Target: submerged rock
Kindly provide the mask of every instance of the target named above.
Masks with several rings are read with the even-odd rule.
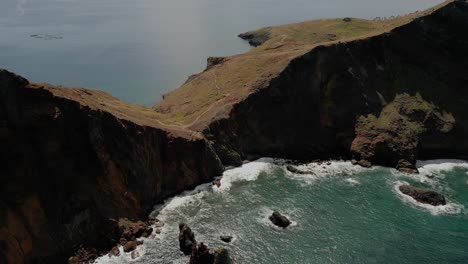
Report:
[[[230,243],[232,241],[233,237],[229,235],[221,235],[220,238],[223,242]]]
[[[443,195],[433,191],[421,188],[417,188],[409,185],[403,185],[399,187],[399,189],[403,194],[410,196],[420,203],[429,204],[434,206],[445,205],[446,203],[445,197]]]
[[[273,214],[269,217],[269,220],[275,225],[284,228],[288,227],[291,223],[291,222],[288,218],[283,215],[282,215],[278,212],[274,211],[276,212],[271,213]]]
[[[196,244],[195,235],[187,224],[182,223],[180,224],[179,225],[179,235],[178,237],[180,250],[186,255],[188,255],[192,254],[192,251],[196,248]]]

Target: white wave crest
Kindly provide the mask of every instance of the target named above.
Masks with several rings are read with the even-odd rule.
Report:
[[[421,175],[422,174],[430,177],[432,176],[436,177],[438,176],[440,177],[443,172],[445,172],[453,170],[456,168],[460,168],[467,169],[468,171],[468,161],[462,160],[458,160],[441,159],[437,160],[434,160],[418,161],[417,164],[418,169]]]
[[[360,182],[357,180],[353,178],[347,178],[344,180],[352,186],[355,186],[360,185]]]
[[[348,176],[356,175],[366,170],[370,170],[373,168],[365,168],[358,165],[353,165],[350,161],[346,161],[340,160],[341,161],[318,162],[314,162],[306,164],[295,166],[298,170],[311,173],[301,174],[291,172],[285,168],[286,175],[303,180],[307,184],[311,184],[320,179],[325,177],[334,176]],[[346,181],[350,183],[360,183],[356,180],[351,179]]]
[[[221,184],[219,188],[213,188],[213,190],[218,191],[228,191],[232,186],[233,182],[248,181],[255,181],[261,173],[267,171],[275,166],[275,164],[283,162],[282,160],[269,158],[259,158],[261,159],[244,164],[240,167],[227,170],[223,173],[223,176],[220,181]]]
[[[448,215],[455,214],[459,214],[464,210],[464,206],[456,203],[449,202],[445,205],[435,206],[428,204],[421,203],[417,201],[412,197],[408,195],[404,194],[400,191],[399,187],[403,185],[409,185],[409,183],[402,181],[396,181],[394,184],[394,191],[400,199],[404,202],[409,204],[417,208],[420,208],[429,211],[433,215],[450,214]]]

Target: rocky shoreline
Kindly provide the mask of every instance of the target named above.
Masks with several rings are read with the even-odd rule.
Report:
[[[169,122],[165,115],[184,116],[190,104],[194,103],[179,94],[182,88],[166,95],[163,101],[152,109],[120,101],[103,92],[80,88],[66,88],[43,84],[34,84],[6,70],[0,70],[0,142],[3,148],[0,158],[3,174],[0,201],[0,262],[15,263],[45,262],[49,263],[66,262],[73,253],[93,256],[110,250],[124,238],[131,249],[136,242],[136,227],[115,236],[115,225],[126,218],[139,225],[148,220],[146,216],[153,205],[175,194],[213,180],[228,166],[239,166],[243,161],[264,155],[305,161],[334,158],[355,159],[356,163],[366,167],[373,164],[395,167],[404,172],[415,173],[416,159],[444,156],[448,158],[465,158],[468,151],[468,115],[464,98],[468,98],[468,35],[468,4],[464,1],[449,1],[438,8],[390,31],[363,38],[314,46],[303,52],[292,55],[276,74],[260,74],[244,86],[250,89],[234,99],[230,93],[222,94],[224,84],[216,82],[212,92],[220,98],[185,123]],[[212,83],[213,74],[247,58],[212,58],[206,71],[190,78],[185,85]],[[285,36],[274,47],[287,48]],[[270,48],[264,56],[275,58]],[[175,100],[180,106],[171,105]]]

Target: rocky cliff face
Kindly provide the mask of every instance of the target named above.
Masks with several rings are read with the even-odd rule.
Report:
[[[235,105],[227,118],[220,118],[203,128],[207,138],[212,140],[219,156],[225,165],[238,165],[243,158],[268,155],[306,160],[318,158],[349,158],[366,159],[376,164],[395,166],[402,160],[413,164],[417,158],[468,158],[468,113],[465,109],[468,105],[468,34],[468,4],[464,1],[455,1],[448,4],[428,15],[416,19],[387,33],[356,40],[319,46],[292,60],[280,74],[274,76],[261,87]]]
[[[296,40],[287,34],[288,30],[271,30],[260,46],[247,54],[220,59],[211,59],[207,70],[190,78],[181,89],[168,94],[154,110],[122,102],[102,92],[78,88],[65,88],[29,83],[25,79],[0,69],[0,163],[1,175],[0,196],[0,262],[15,263],[30,262],[43,263],[64,262],[78,244],[83,244],[101,249],[110,248],[115,242],[108,227],[110,218],[143,218],[152,205],[173,194],[210,180],[221,173],[224,165],[240,165],[242,160],[262,156],[273,156],[304,160],[319,158],[354,158],[404,169],[412,165],[417,158],[467,158],[468,143],[468,5],[465,1],[449,1],[435,11],[394,21],[374,22],[353,19],[349,21],[334,20],[314,22],[303,27],[317,32]],[[349,40],[348,27],[354,32],[369,30],[370,34]],[[335,33],[323,32],[323,23],[332,23]],[[387,33],[387,27],[399,26]]]
[[[0,263],[34,262],[39,263],[63,263],[72,253],[73,247],[81,244],[105,250],[117,242],[113,241],[110,219],[126,218],[143,219],[154,204],[171,195],[210,180],[223,171],[221,165],[212,149],[203,138],[196,134],[161,127],[144,108],[121,102],[102,92],[83,89],[71,89],[31,84],[26,80],[7,71],[0,69],[0,144],[2,148],[0,155],[1,173],[0,196]]]

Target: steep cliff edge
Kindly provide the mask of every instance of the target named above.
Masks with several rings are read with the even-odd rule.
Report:
[[[0,70],[0,161],[1,168],[0,203],[0,262],[29,262],[46,263],[63,262],[80,243],[105,250],[115,243],[108,219],[124,217],[140,220],[154,204],[173,194],[207,181],[220,174],[224,165],[240,165],[242,160],[262,156],[273,156],[304,160],[319,158],[355,158],[404,169],[411,166],[417,158],[450,157],[467,158],[468,148],[468,37],[468,4],[464,1],[448,1],[435,8],[390,20],[372,21],[352,18],[312,21],[262,29],[260,45],[247,53],[231,57],[210,59],[208,68],[203,72],[190,77],[182,87],[166,95],[163,101],[152,109],[122,102],[103,92],[79,88],[65,88],[42,84],[34,84],[5,70]]]
[[[113,240],[111,219],[126,217],[133,219],[144,219],[154,204],[169,196],[208,181],[222,172],[222,167],[215,153],[199,133],[165,127],[157,122],[152,111],[143,107],[122,102],[102,92],[78,88],[64,88],[47,85],[31,84],[26,80],[7,71],[0,69],[0,144],[2,148],[0,155],[1,173],[0,196],[0,263],[36,262],[41,263],[64,263],[72,253],[73,249],[81,244],[99,249],[108,249],[117,242]]]
[[[248,53],[227,58],[222,62],[191,78],[179,89],[166,95],[164,100],[153,108],[168,122],[185,124],[195,130],[202,131],[213,144],[221,160],[227,165],[238,165],[245,158],[267,155],[305,160],[338,157],[365,159],[377,164],[395,166],[414,163],[417,158],[451,157],[468,158],[468,114],[465,110],[468,105],[468,20],[468,4],[464,1],[448,1],[435,8],[386,21],[369,21],[354,19],[313,21],[259,30],[262,36],[267,29],[269,39]]]

